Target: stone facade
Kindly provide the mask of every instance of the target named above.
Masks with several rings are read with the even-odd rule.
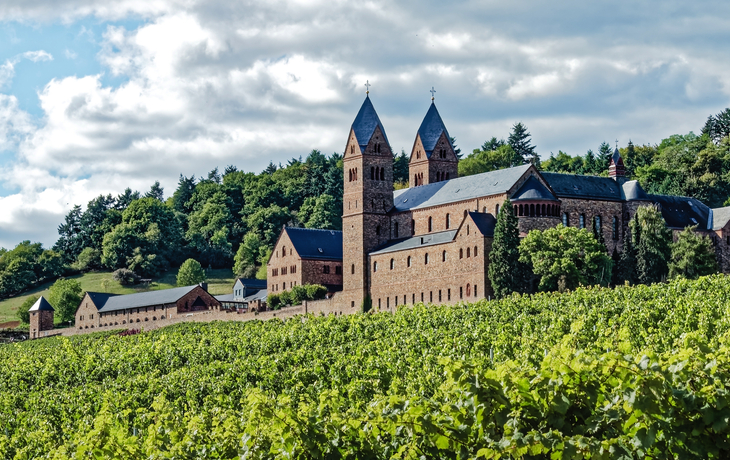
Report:
[[[30,320],[29,329],[31,338],[37,338],[43,336],[42,332],[52,330],[54,327],[54,311],[50,310],[41,310],[39,311],[30,311],[29,314]]]

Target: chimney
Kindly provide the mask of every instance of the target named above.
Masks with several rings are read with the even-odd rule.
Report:
[[[206,282],[203,282],[199,283],[199,285],[201,288],[207,292],[208,290],[208,283]]]

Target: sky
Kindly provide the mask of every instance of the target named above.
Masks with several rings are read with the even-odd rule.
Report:
[[[605,142],[654,144],[671,135],[699,132],[708,116],[730,107],[730,2],[724,1],[487,1],[344,1],[118,0],[3,0],[0,4],[0,247],[11,248],[24,239],[52,246],[65,215],[76,203],[83,206],[98,194],[119,194],[127,187],[144,192],[157,180],[170,197],[181,175],[207,176],[207,171],[231,165],[246,171],[261,172],[271,161],[283,164],[316,148],[324,153],[342,152],[352,122],[365,96],[365,81],[394,150],[410,152],[419,125],[429,106],[432,86],[441,116],[463,153],[468,153],[493,136],[506,138],[514,122],[524,122],[542,159],[560,151],[579,156]]]

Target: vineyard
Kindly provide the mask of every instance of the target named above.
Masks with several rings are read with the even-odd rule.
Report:
[[[100,334],[68,338],[52,338],[0,347],[0,457],[10,459],[65,458],[183,459],[284,458],[592,458],[727,458],[730,454],[730,314],[730,279],[719,275],[694,281],[676,280],[668,284],[610,289],[587,288],[565,294],[549,293],[467,305],[404,308],[395,313],[318,317],[279,321],[182,324],[147,333]]]

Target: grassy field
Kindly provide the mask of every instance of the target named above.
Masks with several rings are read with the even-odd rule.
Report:
[[[92,272],[70,277],[79,281],[84,292],[106,292],[116,294],[127,294],[172,288],[176,286],[177,268],[167,272],[159,278],[153,280],[149,285],[138,285],[130,287],[123,286],[112,280],[111,272]],[[0,324],[17,321],[16,313],[19,306],[30,296],[41,295],[48,297],[48,292],[52,283],[46,283],[19,296],[0,301]],[[230,269],[211,269],[208,274],[209,292],[214,295],[231,293],[235,278]],[[11,323],[2,327],[14,326]]]

